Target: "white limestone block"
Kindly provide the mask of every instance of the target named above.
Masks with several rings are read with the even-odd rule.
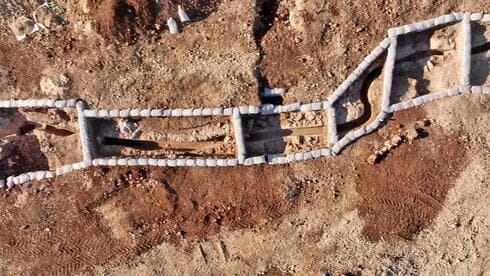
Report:
[[[213,115],[213,109],[209,108],[203,108],[202,111],[202,115],[205,116],[209,116]]]
[[[223,111],[223,115],[227,116],[231,116],[233,114],[234,110],[234,108],[225,108]]]
[[[117,159],[117,165],[120,166],[127,166],[129,161],[128,160],[127,158],[119,158],[121,159]]]
[[[97,117],[97,112],[98,114],[97,110],[84,110],[84,115],[87,117],[93,118]]]
[[[141,109],[131,109],[130,112],[130,117],[140,117],[141,111]]]
[[[119,116],[123,118],[131,116],[130,115],[130,110],[128,109],[124,109],[119,111]]]
[[[199,108],[195,108],[197,109],[193,109],[192,114],[192,116],[202,116],[203,112],[203,109]]]
[[[130,158],[128,161],[128,166],[137,166],[138,164],[138,160],[133,158]]]
[[[182,116],[183,114],[183,110],[181,109],[172,109],[171,112],[171,116],[176,117]]]
[[[227,162],[228,162],[228,166],[237,166],[238,164],[238,160],[236,159],[228,159]]]
[[[151,110],[149,109],[142,109],[140,112],[140,116],[143,117],[150,117],[151,113]]]
[[[138,158],[137,160],[137,164],[140,166],[147,166],[149,162],[148,158]]]
[[[97,115],[98,118],[106,118],[110,117],[109,112],[108,110],[102,109],[103,110],[98,110]]]
[[[222,167],[224,167],[228,165],[228,163],[226,159],[218,159],[217,162],[217,166]]]
[[[119,110],[115,109],[111,110],[109,110],[109,117],[115,118],[119,117]]]
[[[224,109],[220,107],[218,108],[214,108],[212,111],[212,115],[217,116],[223,115],[223,111]]]
[[[163,109],[152,109],[150,112],[150,116],[153,117],[161,117],[163,114]]]
[[[216,159],[207,159],[205,160],[206,166],[210,167],[214,167],[218,164],[217,163]]]
[[[167,25],[171,34],[175,34],[179,33],[179,29],[177,24],[174,18],[170,17],[167,21]]]
[[[182,116],[186,116],[186,117],[194,115],[193,114],[193,109],[183,109],[182,114]]]
[[[158,162],[158,160],[154,158],[149,158],[148,161],[148,165],[151,166],[157,166],[158,164],[157,160]]]
[[[107,160],[107,165],[110,166],[114,166],[118,165],[118,160],[113,158]]]

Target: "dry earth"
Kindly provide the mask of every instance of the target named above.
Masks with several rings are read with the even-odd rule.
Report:
[[[94,168],[28,186],[0,192],[0,264],[1,274],[208,275],[222,274],[309,275],[485,275],[490,269],[489,119],[490,101],[488,97],[469,95],[443,100],[396,114],[384,128],[349,147],[340,156],[288,165],[227,168]],[[29,14],[40,5],[35,1],[2,0],[0,4],[0,96],[1,100],[48,97],[83,97],[93,108],[232,106],[262,103],[258,91],[264,86],[289,88],[283,103],[323,101],[385,35],[388,27],[434,17],[453,11],[490,11],[490,4],[484,0],[364,1],[282,0],[165,1],[121,0],[49,1],[58,18],[49,31],[36,32],[23,42],[18,42],[8,26],[17,18]],[[455,80],[458,28],[421,35],[412,50],[444,49],[444,54],[402,64],[397,67],[395,85],[400,100],[450,87]],[[44,167],[81,159],[77,140],[61,139],[35,131],[30,137],[42,142],[35,150],[45,153]],[[371,153],[393,135],[413,126],[415,122],[426,117],[431,121],[424,137],[394,149],[379,164],[370,165],[365,161]],[[171,134],[190,127],[200,127],[192,139],[216,135],[226,137],[230,131],[225,122],[211,122],[211,127],[203,128],[201,122],[138,122],[144,128],[143,137],[154,138],[165,128]],[[339,117],[347,122],[365,114],[371,120],[360,92],[350,91],[351,106],[342,98]],[[170,35],[165,24],[168,15],[175,16],[178,3],[185,7],[193,21],[180,26],[182,33]],[[473,65],[479,68],[472,78],[476,83],[490,85],[488,51],[473,56]],[[325,140],[305,136],[294,141],[283,141],[283,149],[308,148],[325,144]],[[380,78],[376,78],[366,92],[374,115],[379,109]],[[46,89],[46,79],[59,80],[61,74],[69,79],[61,89]],[[474,42],[478,45],[489,41],[489,27],[481,25]],[[300,126],[295,118],[277,118],[272,124]],[[301,126],[321,126],[325,120],[319,115]],[[57,120],[58,125],[70,128],[77,119],[69,116],[69,120]],[[234,149],[224,147],[220,153],[227,154]],[[44,118],[47,114],[40,112],[35,118]],[[408,37],[401,45],[410,45]]]

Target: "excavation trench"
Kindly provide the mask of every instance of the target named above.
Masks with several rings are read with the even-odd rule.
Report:
[[[348,122],[337,125],[339,132],[346,132],[359,127],[369,121],[372,115],[372,107],[369,98],[368,93],[371,86],[374,81],[379,78],[382,72],[383,68],[383,64],[376,64],[366,75],[361,81],[360,96],[360,100],[364,107],[363,113],[357,118]],[[419,51],[402,58],[396,60],[395,64],[400,64],[406,62],[414,61],[432,56],[438,55],[440,56],[444,54],[444,50],[430,49],[429,50]],[[490,42],[483,44],[472,48],[471,54],[474,55],[480,54],[490,50]]]
[[[263,73],[261,69],[261,65],[264,59],[265,53],[262,44],[263,38],[272,27],[277,14],[277,11],[281,0],[256,0],[256,15],[253,27],[253,32],[257,48],[259,52],[259,57],[256,62],[254,72],[258,82],[258,94],[261,104],[268,104],[281,105],[283,104],[283,100],[282,96],[266,97],[263,96],[263,92],[265,88],[271,88],[267,77]]]
[[[72,108],[57,109],[51,108],[40,108],[36,109],[28,108],[8,109],[0,109],[0,179],[4,179],[9,176],[15,176],[24,173],[36,171],[53,170],[64,165],[80,162],[82,161],[81,146],[79,141],[78,128],[78,116],[76,111]]]
[[[235,132],[230,116],[204,116],[198,117],[135,118],[93,119],[91,125],[95,126],[94,136],[97,143],[98,157],[133,157],[172,158],[198,157],[213,158],[237,158]],[[297,112],[269,115],[242,115],[242,128],[248,156],[254,156],[275,153],[288,153],[318,149],[327,146],[326,119],[325,112]]]

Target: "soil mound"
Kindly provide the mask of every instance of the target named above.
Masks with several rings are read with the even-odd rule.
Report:
[[[211,13],[216,11],[221,0],[190,0],[182,1],[164,0],[160,1],[148,0],[107,0],[97,1],[93,0],[91,5],[92,15],[97,23],[100,32],[107,40],[128,43],[135,43],[139,38],[146,37],[160,30],[166,30],[166,20],[171,17],[178,18],[178,6],[180,5],[190,17],[192,22],[196,22],[205,18]]]

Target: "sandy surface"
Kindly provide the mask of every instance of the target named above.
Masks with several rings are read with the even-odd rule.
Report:
[[[28,186],[1,192],[0,209],[0,268],[2,274],[197,275],[233,274],[306,275],[338,274],[364,275],[481,275],[489,272],[489,203],[490,130],[488,122],[490,98],[466,94],[395,114],[385,127],[350,146],[340,156],[287,165],[226,168],[94,168]],[[58,1],[56,11],[62,20],[52,26],[52,32],[36,32],[23,42],[17,42],[8,25],[20,16],[30,14],[39,5],[33,1],[7,0],[0,3],[0,99],[53,97],[53,91],[40,86],[42,78],[56,79],[63,73],[69,80],[67,87],[55,91],[60,98],[81,97],[93,108],[163,107],[206,107],[260,104],[259,89],[265,86],[288,88],[283,103],[324,101],[332,91],[381,40],[389,27],[431,18],[453,11],[490,11],[487,1],[358,1],[354,2],[309,0],[180,1],[195,21],[180,25],[181,34],[171,36],[165,24],[168,15],[177,17],[174,1],[161,1],[166,8],[161,10],[146,1]],[[397,64],[394,102],[450,87],[456,80],[459,28],[453,27],[400,40],[400,54],[429,49],[445,50],[442,54]],[[225,140],[229,132],[228,121],[138,121],[143,128],[142,138],[194,141],[218,136]],[[364,91],[359,83],[338,103],[338,116],[344,124],[362,117],[361,125],[371,120],[378,111],[382,71]],[[426,136],[392,150],[380,164],[370,165],[365,160],[390,137],[412,127],[424,117],[432,122],[425,128]],[[290,127],[317,127],[327,124],[323,115],[294,114],[289,118],[260,118],[253,122]],[[326,145],[324,137],[303,137],[266,146],[259,144],[257,152],[308,149]],[[48,160],[62,163],[79,157],[78,140],[57,142],[56,138],[35,132],[35,139],[63,147],[68,154],[58,148]],[[487,51],[472,56],[474,84],[489,84]],[[482,45],[489,42],[489,25],[474,26],[474,45]],[[219,153],[228,154],[235,149],[231,146]],[[362,95],[368,95],[370,113]],[[122,122],[110,122],[109,126],[120,126]]]

